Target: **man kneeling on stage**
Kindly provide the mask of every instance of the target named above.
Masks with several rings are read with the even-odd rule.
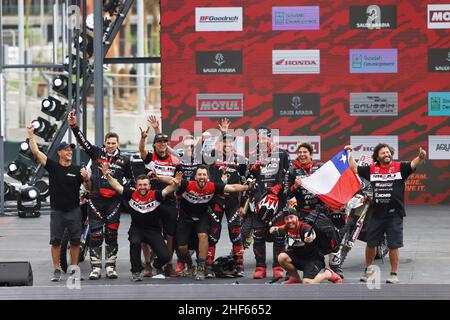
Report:
[[[294,284],[298,283],[311,284],[318,284],[325,280],[335,283],[342,283],[342,279],[335,272],[330,269],[325,267],[324,257],[317,245],[314,241],[316,237],[315,233],[311,226],[301,221],[295,212],[286,209],[284,212],[284,225],[271,227],[269,231],[271,234],[278,233],[285,233],[288,246],[287,251],[278,255],[278,261],[283,269],[289,273],[289,279],[283,282],[283,284]],[[301,280],[297,270],[303,271],[303,281]],[[318,272],[325,268],[325,270],[321,273]]]
[[[141,175],[136,178],[136,189],[124,188],[117,180],[113,178],[109,172],[109,166],[103,162],[102,169],[103,175],[107,177],[109,183],[122,197],[130,206],[131,222],[129,233],[132,281],[142,281],[143,277],[141,273],[143,269],[141,261],[141,242],[148,243],[157,257],[153,263],[153,267],[162,274],[162,268],[169,260],[169,252],[163,237],[161,227],[161,212],[159,209],[160,205],[166,197],[174,192],[180,183],[182,178],[182,172],[178,173],[172,183],[162,190],[151,190],[150,185],[150,178],[146,175]]]

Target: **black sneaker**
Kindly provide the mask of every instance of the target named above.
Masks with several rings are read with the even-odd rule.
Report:
[[[143,281],[143,277],[141,273],[142,272],[136,272],[132,273],[132,275],[131,280],[135,282],[142,281]]]
[[[236,277],[243,277],[245,276],[243,268],[243,266],[238,265],[236,268]]]
[[[52,282],[56,282],[60,281],[61,277],[61,270],[57,269],[55,269],[51,279]]]

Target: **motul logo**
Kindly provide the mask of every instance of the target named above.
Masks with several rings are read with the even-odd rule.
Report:
[[[243,116],[243,94],[197,94],[197,116],[211,117],[212,116],[234,116],[236,117]]]
[[[313,60],[290,60],[280,59],[282,60],[278,60],[274,63],[277,65],[317,65],[317,62]]]
[[[450,10],[440,10],[436,11],[430,11],[430,21],[428,22],[450,22]]]
[[[235,111],[240,110],[242,109],[242,105],[240,100],[201,100],[200,102],[200,106],[199,111]]]

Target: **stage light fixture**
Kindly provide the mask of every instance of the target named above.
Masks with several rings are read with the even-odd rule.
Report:
[[[93,55],[94,48],[93,45],[94,41],[93,37],[89,34],[86,34],[82,33],[77,37],[75,37],[74,42],[75,47],[77,41],[81,50],[86,50],[87,56],[88,59],[92,57]]]
[[[72,74],[75,75],[76,75],[76,63],[77,55],[73,54],[72,55],[71,61],[71,65],[70,67],[69,65],[70,61],[69,60],[69,56],[66,56],[64,62],[64,68],[66,72],[69,72],[69,69],[71,66],[72,70]],[[80,52],[80,57],[79,61],[80,69],[80,73],[79,75],[81,79],[83,77],[83,73],[81,69],[83,65],[83,59],[81,50]],[[88,61],[86,64],[89,72],[91,68]]]
[[[19,191],[17,202],[18,216],[22,218],[27,217],[39,217],[40,213],[41,205],[40,192],[38,188],[34,186],[26,186]]]
[[[45,200],[49,195],[49,185],[43,180],[39,180],[34,183],[34,187],[36,187],[39,191],[41,201],[45,201]]]
[[[60,94],[66,98],[68,98],[68,95],[69,81],[68,77],[64,75],[58,75],[58,76],[54,78],[52,82],[53,84],[52,89],[59,94]],[[76,91],[75,84],[72,84],[72,96],[75,96]]]
[[[48,121],[40,117],[39,116],[36,120],[32,121],[32,125],[35,127],[34,133],[38,136],[42,138],[46,141],[49,142],[53,137],[53,136],[57,129],[57,124],[53,125]]]
[[[35,161],[36,160],[34,156],[31,151],[31,149],[29,143],[29,139],[27,138],[26,140],[21,142],[19,146],[19,154],[25,158]],[[45,153],[47,148],[47,147],[41,144],[37,143],[38,148],[40,151]]]
[[[49,97],[43,100],[41,104],[41,110],[43,113],[55,118],[58,121],[62,120],[64,117],[67,111],[68,107],[67,103],[64,104],[59,100],[51,96],[49,96]]]
[[[16,201],[17,199],[18,193],[13,185],[4,181],[4,197],[5,201]]]
[[[19,181],[23,184],[27,183],[30,179],[32,172],[31,168],[26,165],[26,164],[19,160],[13,160],[8,166],[7,174],[11,177]]]

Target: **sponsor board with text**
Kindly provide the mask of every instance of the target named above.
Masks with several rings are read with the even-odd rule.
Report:
[[[446,29],[450,28],[450,4],[428,4],[427,9],[427,25],[428,29]]]
[[[360,93],[350,93],[350,115],[353,116],[398,116],[398,96],[397,92],[362,92]]]
[[[428,95],[428,115],[431,116],[450,116],[450,92],[429,92]]]
[[[397,49],[350,49],[350,55],[349,53],[350,62],[349,60],[350,73],[397,73],[398,69],[397,53]]]
[[[289,7],[272,7],[272,30],[320,30],[320,10],[319,6],[291,6]]]
[[[394,5],[370,5],[366,6],[350,6],[349,11],[350,9],[350,29],[365,29],[369,30],[390,29],[395,29],[397,26],[397,7]]]
[[[196,66],[197,74],[208,74],[206,75],[215,74],[242,74],[242,51],[237,51],[224,50],[220,51],[196,51]]]
[[[306,116],[320,116],[320,94],[316,93],[283,93],[281,94],[273,94],[273,116],[289,116],[293,117]]]
[[[306,142],[310,143],[313,147],[313,160],[320,160],[321,156],[320,147],[321,142],[320,140],[320,136],[278,136],[278,142],[281,149],[285,149],[289,154],[291,160],[297,159],[296,149],[298,144],[302,142]]]
[[[398,145],[398,136],[351,136],[350,141],[351,145],[353,148],[353,157],[356,159],[360,157],[361,155],[366,154],[371,156],[376,146],[380,143],[385,143],[392,147],[395,151],[393,157],[394,160],[397,160],[399,152]]]
[[[316,74],[320,73],[320,50],[272,50],[272,66],[273,74]]]
[[[450,136],[448,135],[443,135],[439,136],[429,136],[428,143],[429,141],[429,153],[428,158],[431,160],[450,160]]]
[[[242,7],[196,7],[195,10],[195,16],[196,20],[195,31],[243,31],[243,11]]]
[[[450,48],[430,48],[428,51],[428,71],[431,72],[450,72]]]
[[[199,117],[243,117],[243,94],[196,94],[196,115]]]

